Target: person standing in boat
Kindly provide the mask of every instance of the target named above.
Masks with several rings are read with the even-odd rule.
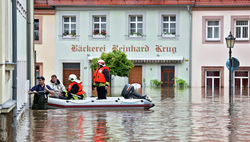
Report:
[[[70,74],[68,80],[70,80],[71,83],[70,83],[69,87],[66,92],[65,95],[68,99],[72,99],[76,100],[83,99],[85,97],[85,93],[83,89],[82,82],[79,80],[78,80],[76,75],[74,74]]]
[[[109,69],[105,64],[104,60],[98,60],[97,65],[98,63],[98,67],[94,74],[93,85],[93,86],[97,88],[97,91],[98,99],[106,99],[106,97],[107,91],[110,85],[110,74]]]
[[[52,96],[58,98],[59,98],[60,95],[61,97],[63,91],[64,92],[66,90],[64,85],[60,82],[56,75],[52,75],[51,78],[50,82],[50,86],[51,86],[55,93],[56,94]]]

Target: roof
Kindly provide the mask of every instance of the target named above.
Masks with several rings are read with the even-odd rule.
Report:
[[[250,6],[250,0],[195,0],[195,6],[198,7],[220,7],[218,6],[225,7],[229,7],[233,6],[231,7],[242,6]]]
[[[154,6],[152,5],[159,6],[170,6],[187,5],[191,5],[195,7],[227,7],[246,6],[250,6],[250,0],[35,0],[34,4],[36,9],[39,8],[50,8],[58,6]]]
[[[52,7],[49,3],[50,0],[34,0],[34,5],[35,9],[44,8],[52,8]]]
[[[79,6],[77,5],[84,6],[88,5],[86,6],[107,5],[189,5],[193,4],[195,0],[48,0],[50,1],[50,5],[65,6]]]

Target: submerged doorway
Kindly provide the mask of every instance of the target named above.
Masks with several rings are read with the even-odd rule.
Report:
[[[135,66],[130,70],[129,79],[129,84],[138,83],[141,85],[142,85],[142,66]]]
[[[161,81],[163,82],[162,87],[174,87],[175,81],[175,66],[162,66],[161,69]]]
[[[80,78],[80,63],[63,63],[63,84],[64,84],[66,89],[68,88],[70,83],[68,79],[68,78],[70,74],[75,74],[79,80]]]

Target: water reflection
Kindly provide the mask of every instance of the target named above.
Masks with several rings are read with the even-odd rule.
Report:
[[[142,88],[142,93],[151,96],[156,106],[152,109],[148,111],[136,110],[79,110],[73,110],[57,109],[42,111],[27,111],[19,124],[17,140],[21,142],[25,141],[40,142],[47,141],[63,142],[74,141],[78,142],[87,141],[98,141],[102,142],[111,141],[234,141],[250,141],[250,105],[249,90],[235,90],[234,105],[228,105],[228,88],[216,88],[214,90],[203,88],[188,88],[179,90],[175,88]],[[111,95],[116,96],[121,95],[117,93]]]
[[[107,134],[108,129],[107,126],[106,117],[106,113],[102,113],[104,114],[97,114],[97,120],[95,124],[93,125],[95,125],[94,132],[94,136],[93,140],[99,142],[106,142],[109,138]]]

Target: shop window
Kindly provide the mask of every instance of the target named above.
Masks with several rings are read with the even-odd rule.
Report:
[[[66,38],[75,38],[76,36],[76,16],[63,16],[63,30],[62,34],[63,34],[62,36]]]
[[[247,20],[235,20],[235,30],[234,28],[235,32],[234,31],[236,39],[237,40],[249,40],[249,21]]]
[[[143,35],[143,16],[141,15],[130,15],[129,18],[129,37],[142,37]]]
[[[162,37],[175,37],[176,35],[176,16],[174,15],[162,15]]]
[[[107,29],[106,31],[107,23],[106,16],[93,16],[93,38],[105,38],[107,34]]]
[[[214,21],[207,21],[206,24],[206,40],[220,40],[220,21],[212,20]]]
[[[234,84],[235,88],[248,88],[249,84],[249,72],[247,71],[235,71],[234,74]]]

